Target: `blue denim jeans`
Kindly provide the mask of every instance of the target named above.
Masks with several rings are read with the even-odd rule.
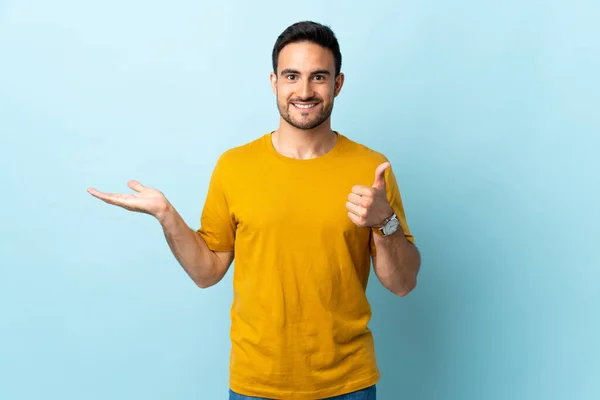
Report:
[[[357,391],[337,396],[327,398],[321,400],[376,400],[376,386],[374,385],[367,388]],[[254,397],[238,394],[230,390],[230,395],[229,400],[274,400],[264,398]]]

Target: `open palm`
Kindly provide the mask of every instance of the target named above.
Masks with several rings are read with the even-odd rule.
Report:
[[[115,205],[131,211],[145,213],[152,215],[156,217],[167,208],[168,202],[163,193],[156,189],[143,186],[142,184],[134,180],[130,180],[127,185],[137,193],[129,194],[123,194],[107,193],[101,192],[93,188],[89,188],[88,192],[95,197],[109,204]]]

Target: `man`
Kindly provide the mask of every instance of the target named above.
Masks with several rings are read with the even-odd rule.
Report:
[[[330,118],[334,101],[344,83],[339,46],[335,35],[328,27],[312,22],[300,22],[289,27],[278,37],[273,50],[273,71],[270,78],[281,118],[278,129],[221,155],[213,171],[198,231],[190,229],[161,192],[131,180],[128,186],[138,194],[106,194],[90,188],[90,193],[108,203],[153,215],[161,224],[173,254],[194,282],[201,288],[211,287],[222,279],[235,257],[233,276],[234,296],[231,313],[230,399],[266,398],[271,399],[374,399],[379,373],[376,362],[372,335],[367,326],[372,314],[365,293],[372,258],[375,273],[385,288],[402,297],[415,287],[421,260],[407,225],[400,195],[390,164],[384,156],[332,130]]]

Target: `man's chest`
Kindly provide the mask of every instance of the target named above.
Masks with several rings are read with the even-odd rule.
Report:
[[[325,235],[348,235],[357,233],[358,229],[349,218],[345,205],[353,185],[357,184],[356,180],[349,176],[331,174],[322,176],[307,176],[271,177],[259,179],[249,178],[229,195],[229,207],[237,224],[237,234],[259,235],[262,233],[288,235],[304,234]]]

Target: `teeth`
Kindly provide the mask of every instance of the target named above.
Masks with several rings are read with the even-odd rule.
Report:
[[[306,104],[308,105],[300,104],[295,104],[296,107],[304,109],[312,108],[317,105],[315,104]]]

